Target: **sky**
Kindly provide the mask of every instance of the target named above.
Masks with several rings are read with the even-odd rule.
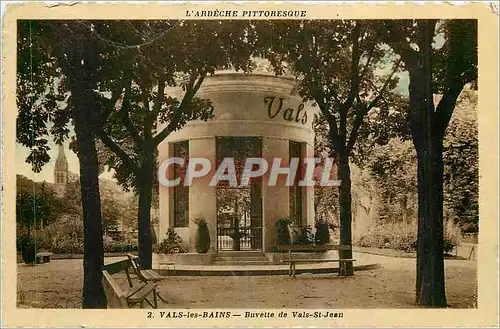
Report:
[[[29,149],[16,142],[16,164],[17,174],[25,176],[35,181],[44,181],[52,183],[54,182],[54,167],[58,152],[57,146],[52,140],[49,143],[50,150],[49,151],[50,161],[42,167],[42,171],[39,173],[34,173],[31,169],[31,165],[25,162],[25,160],[29,154]],[[68,165],[69,171],[79,175],[79,162],[75,153],[69,149],[69,139],[64,144],[66,157],[68,161]],[[105,171],[104,173],[100,175],[100,178],[112,179],[113,173]]]

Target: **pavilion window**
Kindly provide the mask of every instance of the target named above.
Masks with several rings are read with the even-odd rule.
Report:
[[[174,205],[174,227],[189,227],[189,186],[184,186],[185,169],[187,165],[183,166],[183,167],[175,165],[173,170],[174,174],[174,179],[180,177],[181,179],[181,183],[174,187],[173,193]],[[187,160],[189,157],[189,141],[175,142],[173,148],[174,153],[174,157],[178,157],[183,158]]]
[[[295,179],[294,184],[289,187],[289,209],[290,219],[293,224],[299,226],[303,225],[303,198],[303,187],[299,186],[298,183],[301,179],[301,168],[303,160],[301,153],[301,142],[289,141],[289,152],[290,158],[299,158],[299,165]]]

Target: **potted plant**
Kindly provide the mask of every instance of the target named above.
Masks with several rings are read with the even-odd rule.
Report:
[[[195,238],[195,243],[196,249],[198,253],[207,253],[210,248],[210,234],[207,223],[204,217],[198,217],[193,220],[197,225],[198,226]]]
[[[329,227],[327,223],[323,222],[318,222],[316,225],[316,230],[314,239],[316,245],[324,245],[329,243],[330,242],[329,231]]]
[[[21,247],[22,257],[25,264],[35,264],[36,260],[36,252],[37,254],[36,246],[35,242],[30,238],[26,238],[23,242]]]

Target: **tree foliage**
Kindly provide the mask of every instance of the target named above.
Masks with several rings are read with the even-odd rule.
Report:
[[[479,181],[478,150],[477,103],[477,95],[475,91],[466,89],[462,93],[458,100],[457,105],[446,132],[444,143],[443,161],[444,163],[444,203],[446,208],[450,210],[452,219],[459,224],[463,232],[477,232],[479,227],[478,194]]]
[[[379,210],[379,215],[389,222],[395,222],[402,221],[407,222],[412,220],[416,214],[417,188],[416,154],[411,142],[395,138],[390,140],[387,144],[374,147],[371,154],[370,161],[367,167],[375,181],[378,195],[381,202]]]
[[[111,151],[103,155],[104,164],[116,171],[116,177],[125,187],[137,190],[139,197],[139,214],[140,258],[146,268],[151,266],[150,212],[156,167],[156,148],[169,134],[183,126],[188,121],[197,119],[206,120],[212,117],[212,106],[209,100],[199,99],[194,96],[207,75],[214,73],[216,69],[232,68],[248,70],[253,50],[248,22],[210,21],[150,21],[79,21],[43,22],[39,23],[37,40],[41,40],[40,50],[54,50],[55,56],[43,59],[60,69],[43,82],[53,85],[56,79],[60,78],[59,89],[73,90],[66,96],[67,107],[45,106],[43,118],[33,128],[25,124],[32,113],[28,109],[22,124],[27,136],[34,136],[36,142],[22,142],[29,147],[34,144],[46,145],[47,123],[53,121],[53,131],[60,139],[67,134],[67,125],[71,120],[75,120],[74,101],[82,101],[80,90],[89,94],[85,98],[92,108],[85,119],[87,127]],[[28,161],[38,168],[48,161],[47,149],[43,147],[32,148]],[[83,35],[87,43],[85,50],[69,40],[81,40]],[[166,94],[166,87],[177,87],[182,91],[177,94]],[[80,51],[89,58],[85,61],[79,57],[68,55]],[[85,74],[76,70],[85,64]],[[79,83],[81,88],[73,89]],[[79,157],[87,155],[78,153]]]
[[[106,304],[102,283],[103,247],[98,175],[99,169],[95,144],[96,133],[100,124],[100,110],[95,93],[106,58],[99,55],[102,48],[79,21],[18,21],[18,58],[41,58],[46,60],[36,61],[29,60],[28,64],[23,60],[21,65],[28,65],[26,71],[39,71],[40,79],[33,79],[32,75],[23,74],[23,67],[18,73],[17,78],[18,106],[19,110],[17,138],[19,142],[31,149],[27,160],[32,166],[34,171],[40,171],[42,166],[49,161],[47,142],[47,135],[49,122],[53,124],[49,132],[55,136],[56,143],[67,137],[69,130],[67,125],[70,120],[74,123],[80,168],[81,194],[84,223],[84,284],[82,292],[82,304],[84,308],[103,308]],[[41,101],[40,107],[36,107],[35,101]],[[59,94],[64,95],[65,102],[57,103],[63,99]],[[44,99],[50,99],[48,103],[41,102]],[[57,88],[52,86],[57,82]],[[47,93],[42,92],[46,87]]]
[[[443,139],[454,110],[458,97],[465,85],[476,82],[477,76],[477,20],[450,20],[442,22],[435,20],[388,20],[384,22],[385,27],[384,40],[403,60],[410,77],[409,93],[410,97],[409,108],[409,128],[418,158],[418,193],[419,199],[418,218],[417,266],[416,289],[416,302],[421,305],[436,307],[446,307],[443,249],[444,251],[443,202],[444,165],[443,160]],[[443,31],[444,43],[442,47],[432,47],[438,31]],[[433,92],[439,92],[442,96],[438,103],[434,104]]]
[[[328,138],[331,153],[337,160],[337,178],[342,181],[339,190],[340,218],[340,243],[347,245],[352,244],[351,231],[352,214],[351,209],[351,182],[349,162],[361,128],[368,113],[377,110],[381,121],[390,113],[390,104],[384,100],[391,95],[399,79],[394,74],[399,70],[400,60],[382,45],[380,31],[382,24],[377,21],[336,20],[326,21],[316,21],[275,21],[256,24],[259,38],[257,44],[263,55],[271,61],[277,74],[289,73],[298,78],[298,93],[306,101],[311,101],[316,104],[328,127]],[[340,258],[352,258],[351,251],[340,251]],[[352,266],[348,265],[347,274],[353,275]],[[386,68],[385,73],[377,72],[378,68]]]
[[[253,49],[248,32],[248,22],[206,21],[207,22],[181,21],[127,21],[99,24],[92,24],[93,32],[99,37],[99,41],[108,46],[109,54],[115,64],[102,81],[100,88],[101,95],[100,100],[105,110],[102,116],[102,124],[97,135],[108,150],[105,165],[116,170],[116,178],[126,188],[133,188],[139,196],[138,223],[141,265],[150,269],[152,260],[150,217],[153,190],[156,188],[157,147],[166,137],[192,120],[206,121],[213,116],[212,101],[195,97],[206,76],[215,73],[215,70],[229,68],[248,70]],[[144,39],[147,34],[158,36],[150,44],[144,44]],[[123,45],[142,45],[135,48]]]
[[[39,195],[30,194],[26,192],[16,194],[16,204],[17,222],[26,227],[28,231],[29,236],[31,228],[40,228],[44,223],[51,219],[51,209],[50,205],[45,198]]]
[[[445,135],[443,156],[444,168],[444,195],[445,219],[449,219],[460,225],[463,232],[471,231],[476,232],[478,224],[478,142],[476,113],[477,109],[477,96],[475,91],[466,88],[459,97],[457,105]],[[370,149],[370,156],[363,161],[361,171],[357,176],[357,181],[368,194],[376,195],[379,200],[379,215],[389,222],[412,221],[417,217],[417,155],[410,141],[392,137],[386,144],[376,145]],[[368,175],[368,179],[362,180],[363,175]],[[372,144],[369,138],[365,144]]]
[[[142,164],[143,153],[156,152],[156,147],[171,133],[179,129],[189,121],[198,119],[206,121],[212,117],[211,100],[194,97],[206,76],[214,73],[216,69],[232,68],[248,70],[251,48],[249,42],[244,42],[246,22],[137,21],[109,22],[96,28],[103,44],[109,44],[110,56],[115,56],[113,68],[109,68],[110,74],[106,76],[100,89],[106,110],[104,114],[105,121],[99,135],[104,145],[110,150],[103,159],[105,164],[116,170],[119,182],[128,188],[136,189],[139,185],[136,175]],[[118,46],[140,44],[147,33],[160,36],[147,46],[133,47]],[[144,147],[146,143],[152,146]]]
[[[17,33],[17,71],[16,102],[18,110],[16,138],[17,142],[31,149],[25,162],[31,163],[33,172],[40,172],[43,165],[50,160],[49,154],[48,135],[53,133],[60,137],[68,133],[68,129],[60,125],[56,125],[49,129],[49,122],[58,122],[62,119],[58,112],[63,107],[61,103],[65,98],[64,86],[58,80],[62,73],[53,56],[50,40],[46,36],[50,30],[43,22],[35,21],[19,21]]]

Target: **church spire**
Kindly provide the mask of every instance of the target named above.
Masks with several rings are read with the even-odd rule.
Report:
[[[68,164],[63,144],[58,144],[58,155],[56,159],[55,166],[55,170],[58,171],[67,171],[68,169]]]
[[[65,188],[68,181],[68,162],[65,153],[64,147],[62,143],[58,145],[58,155],[55,162],[54,171],[54,176],[55,190],[58,196],[62,197],[64,194]]]

